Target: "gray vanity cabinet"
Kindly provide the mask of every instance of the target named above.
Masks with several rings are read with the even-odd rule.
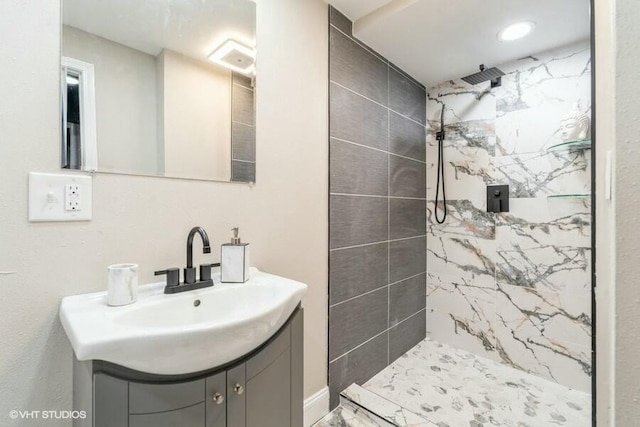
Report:
[[[76,362],[74,366],[74,409],[84,410],[90,415],[84,420],[76,420],[75,427],[301,427],[303,406],[302,373],[302,310],[298,309],[274,337],[247,357],[230,365],[194,377],[167,378],[138,373],[103,362]]]
[[[228,398],[227,409],[227,422],[226,427],[244,427],[246,418],[246,364],[242,364],[231,369],[227,373],[228,377],[227,386],[227,394]]]
[[[302,380],[298,373],[292,375],[292,355],[294,348],[292,344],[297,341],[296,334],[302,334],[301,328],[298,332],[295,326],[302,326],[294,321],[290,328],[279,335],[267,346],[262,349],[243,364],[227,371],[227,392],[229,396],[229,402],[227,408],[227,427],[298,427],[302,424],[292,424],[292,401],[299,401],[293,392],[297,385],[291,379],[297,376],[296,380]],[[300,410],[303,402],[299,400]]]
[[[287,414],[291,412],[291,389],[290,352],[284,352],[270,365],[254,377],[247,381],[246,398],[246,427],[293,427],[290,420],[283,420],[282,414]]]
[[[186,426],[202,426],[205,415],[205,405],[203,401],[202,403],[185,408],[172,411],[151,414],[129,415],[129,427],[171,427]]]
[[[217,375],[207,378],[205,384],[206,389],[205,394],[205,401],[206,408],[205,427],[226,427],[227,411],[228,404],[225,400],[227,384],[227,372],[225,371]]]

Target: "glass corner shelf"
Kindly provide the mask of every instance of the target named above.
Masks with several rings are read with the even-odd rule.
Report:
[[[546,150],[548,152],[553,152],[575,150],[579,150],[590,149],[592,144],[591,139],[584,139],[580,140],[564,141],[563,142],[549,146]]]
[[[591,194],[589,193],[568,193],[566,194],[562,194],[550,195],[546,197],[549,199],[578,199],[591,198]]]

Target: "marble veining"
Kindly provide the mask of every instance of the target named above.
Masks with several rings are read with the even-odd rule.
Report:
[[[569,112],[591,115],[591,61],[588,43],[583,42],[538,54],[499,66],[505,73],[501,87],[490,89],[488,83],[472,86],[458,80],[445,82],[428,90],[427,112],[429,129],[427,136],[427,336],[442,342],[572,388],[589,391],[591,382],[591,200],[548,198],[560,194],[588,194],[590,190],[590,149],[546,152],[549,146],[562,141],[561,123]],[[440,115],[443,105],[446,136],[444,143],[445,174],[448,218],[444,224],[437,224],[434,218],[438,148],[434,133],[440,129]],[[510,184],[510,212],[499,214],[486,213],[486,188],[487,184]]]
[[[386,399],[389,403],[377,406],[378,414],[398,420],[398,407],[435,425],[441,427],[475,426],[544,427],[550,426],[585,427],[591,425],[591,396],[587,393],[577,391],[526,373],[503,364],[427,339],[419,344],[363,385],[364,389],[378,397]],[[370,410],[377,405],[366,401],[371,397],[365,396],[362,404]],[[360,397],[347,389],[346,394],[357,402]],[[401,426],[410,424],[393,421],[395,425]]]
[[[560,121],[575,105],[583,113],[590,114],[591,110],[590,94],[591,86],[591,60],[588,43],[584,43],[550,51],[532,57],[528,57],[500,67],[508,74],[503,77],[503,85],[495,90],[496,102],[496,121],[497,149],[499,155],[507,155],[539,152],[550,143],[560,142]]]
[[[518,198],[524,198],[548,196],[560,193],[589,193],[590,189],[589,184],[590,174],[588,158],[583,151],[571,151],[563,153],[554,153],[538,152],[496,157],[495,176],[495,181],[509,184],[511,197]]]
[[[589,346],[591,333],[591,318],[589,310],[582,309],[589,306],[589,293],[584,291],[582,299],[570,297],[565,299],[559,294],[543,292],[528,288],[508,286],[498,286],[496,293],[496,304],[500,306],[491,329],[495,336],[495,348],[500,360],[508,365],[576,389],[589,390],[591,375],[591,351]]]
[[[495,216],[497,231],[500,236],[500,249],[509,250],[516,247],[524,249],[536,248],[547,245],[590,247],[591,241],[591,201],[587,199],[564,200],[558,203],[548,202],[535,198],[518,198],[511,200],[511,212]]]
[[[356,384],[353,384],[341,393],[342,401],[342,405],[356,405],[376,415],[383,420],[389,422],[391,425],[399,427],[424,427],[435,426],[437,425],[420,416],[410,411],[394,401],[388,400]]]
[[[427,235],[427,272],[428,282],[447,283],[455,283],[486,287],[495,287],[495,240],[479,239],[471,235],[464,237],[454,235],[450,237],[438,237]]]
[[[445,159],[445,176],[447,199],[451,201],[462,200],[470,200],[477,209],[484,211],[486,207],[485,189],[488,184],[494,183],[496,174],[495,165],[495,158],[485,148],[469,147],[454,145],[444,147]],[[437,168],[438,150],[437,146],[427,145],[427,198],[431,200],[435,199],[437,183],[435,179]]]
[[[430,282],[427,287],[427,299],[433,308],[427,311],[427,335],[435,340],[453,342],[457,347],[466,349],[475,353],[498,361],[498,355],[496,351],[495,323],[494,319],[495,313],[494,304],[496,293],[494,289],[460,284],[438,283]]]
[[[523,249],[516,245],[509,251],[497,251],[498,259],[496,271],[496,280],[498,284],[504,284],[555,291],[559,291],[570,285],[571,281],[589,284],[590,280],[590,270],[589,266],[590,248],[567,246],[555,246],[545,245],[537,248]],[[588,293],[588,288],[584,287]]]
[[[502,362],[515,368],[582,390],[589,390],[591,373],[589,341],[591,329],[590,302],[588,288],[582,291],[558,293],[511,285],[501,285],[494,289],[455,283],[439,283],[429,282],[427,289],[427,298],[430,306],[427,310],[427,336],[493,360]]]
[[[445,236],[449,237],[456,236],[472,236],[484,239],[495,239],[495,234],[496,220],[495,215],[486,212],[486,209],[480,208],[476,206],[469,200],[453,200],[447,202],[447,221],[443,224],[436,225],[434,218],[434,213],[435,205],[434,201],[428,201],[427,206],[427,219],[429,224],[428,235],[436,237]],[[438,214],[441,219],[443,209],[442,200],[438,205]]]
[[[446,137],[445,146],[460,148],[460,147],[481,149],[487,152],[491,155],[495,155],[495,147],[496,143],[495,136],[495,124],[493,120],[471,120],[446,124],[444,127]],[[427,145],[437,146],[436,136],[436,132],[440,130],[440,121],[432,121],[428,123],[430,127],[427,133]]]
[[[342,399],[341,404],[321,420],[314,424],[313,427],[397,427],[374,413],[373,412],[351,403]]]

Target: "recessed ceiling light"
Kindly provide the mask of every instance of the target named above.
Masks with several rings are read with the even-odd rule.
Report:
[[[232,39],[228,39],[223,43],[208,56],[209,60],[222,66],[245,75],[250,75],[254,73],[255,69],[255,50]]]
[[[498,39],[501,41],[512,41],[520,39],[528,35],[532,32],[535,27],[535,23],[530,21],[526,21],[522,22],[519,22],[508,26],[502,30],[498,34]]]

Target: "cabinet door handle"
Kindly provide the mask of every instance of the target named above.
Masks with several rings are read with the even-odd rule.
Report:
[[[243,386],[239,384],[235,384],[234,389],[233,389],[236,394],[241,395],[242,395],[244,391],[244,387]]]
[[[215,403],[219,405],[223,403],[224,401],[224,397],[223,395],[219,393],[215,393],[212,398],[214,402]]]

